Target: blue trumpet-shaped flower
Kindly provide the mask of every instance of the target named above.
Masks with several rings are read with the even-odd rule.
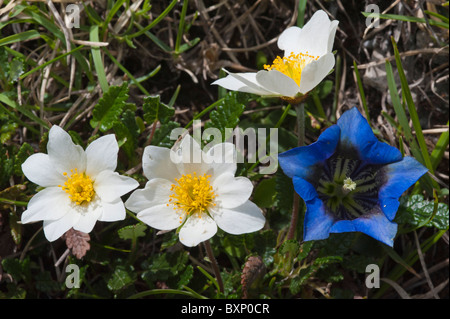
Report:
[[[304,223],[304,241],[326,239],[330,233],[355,232],[362,232],[392,247],[398,224],[392,222],[399,206],[398,198],[428,170],[412,157],[403,157],[399,150],[385,143],[378,141],[366,120],[355,107],[344,113],[337,122],[322,133],[316,142],[310,145],[292,149],[279,155],[279,163],[285,174],[292,178],[295,190],[305,202],[307,207]]]

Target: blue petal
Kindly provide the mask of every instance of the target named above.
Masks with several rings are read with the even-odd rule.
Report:
[[[336,125],[332,125],[323,132],[319,137],[317,141],[307,146],[297,147],[278,155],[279,163],[285,174],[290,177],[297,176],[306,179],[311,172],[314,165],[322,162],[330,157],[335,151],[339,141],[340,128]]]
[[[304,179],[294,176],[293,179],[294,189],[305,202],[306,206],[306,210],[304,222],[304,241],[327,239],[329,237],[330,229],[335,219],[327,212],[324,204],[320,199],[316,191],[312,185]]]
[[[388,220],[379,207],[376,207],[373,211],[353,220],[342,220],[338,221],[331,227],[330,231],[331,233],[354,232],[361,232],[366,234],[383,243],[392,247],[394,238],[397,232],[397,224]]]
[[[361,114],[355,106],[342,115],[337,122],[337,124],[341,129],[341,134],[340,139],[342,147],[350,147],[355,148],[358,152],[360,159],[367,162],[369,164],[387,164],[401,160],[402,156],[399,150],[385,143],[378,141],[367,121]]]
[[[381,208],[388,219],[393,221],[399,205],[398,198],[424,174],[427,172],[427,169],[415,159],[411,157],[404,157],[401,161],[387,165],[384,169],[386,181],[384,185],[380,188],[378,196]]]

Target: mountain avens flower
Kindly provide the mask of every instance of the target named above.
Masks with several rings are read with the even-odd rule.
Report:
[[[298,101],[321,82],[335,66],[335,59],[332,51],[338,20],[330,21],[325,11],[320,10],[315,13],[307,24],[302,28],[294,26],[287,29],[280,35],[277,43],[279,48],[285,52],[283,57],[277,56],[272,64],[264,66],[265,70],[254,73],[233,73],[226,71],[229,75],[224,78],[219,79],[212,83],[230,90],[240,91],[265,96],[278,96],[292,102]]]
[[[230,143],[221,143],[214,146],[205,153],[190,135],[186,135],[176,150],[154,146],[147,146],[144,150],[142,165],[144,174],[149,180],[143,189],[134,190],[125,204],[128,209],[136,213],[138,218],[150,226],[160,230],[169,230],[178,229],[180,242],[189,247],[197,245],[215,235],[218,227],[228,233],[237,235],[256,231],[261,229],[265,223],[265,219],[261,211],[249,198],[253,189],[251,181],[245,177],[235,177],[236,167],[236,153],[234,145]]]
[[[366,120],[355,107],[344,113],[336,124],[326,129],[315,142],[308,146],[298,147],[278,155],[279,163],[285,174],[292,178],[295,190],[305,202],[307,208],[304,223],[304,241],[326,239],[330,233],[355,232],[362,232],[392,247],[398,224],[392,222],[399,206],[398,198],[428,170],[412,157],[403,157],[399,150],[385,143],[378,141]]]
[[[124,205],[120,197],[139,186],[138,182],[129,177],[119,175],[115,170],[117,165],[118,145],[114,135],[106,135],[95,140],[85,150],[80,146],[74,144],[69,134],[59,127],[55,125],[50,129],[47,147],[48,154],[38,153],[31,155],[22,165],[23,172],[30,181],[44,188],[31,198],[28,204],[27,210],[23,212],[21,219],[24,224],[43,220],[43,227],[46,238],[50,241],[54,241],[71,228],[86,233],[91,232],[97,221],[115,221],[124,219],[126,214]]]

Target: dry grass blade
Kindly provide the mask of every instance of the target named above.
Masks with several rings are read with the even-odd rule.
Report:
[[[380,279],[388,284],[393,288],[395,289],[402,299],[413,299],[409,295],[399,284],[392,280],[387,278],[380,278]]]

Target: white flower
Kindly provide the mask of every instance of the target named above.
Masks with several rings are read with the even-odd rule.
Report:
[[[211,84],[216,84],[230,90],[240,91],[265,96],[278,96],[290,99],[306,94],[316,86],[325,78],[335,65],[335,60],[332,49],[338,21],[330,21],[325,11],[319,10],[314,14],[310,20],[303,28],[291,27],[285,30],[280,36],[277,43],[279,48],[284,51],[284,58],[277,57],[271,66],[266,65],[264,70],[254,73],[233,73],[226,71],[228,76],[215,81]]]
[[[96,221],[115,221],[124,219],[126,214],[124,205],[120,197],[134,189],[139,185],[137,181],[129,177],[122,176],[115,172],[117,164],[118,145],[114,135],[107,135],[99,138],[91,143],[84,152],[82,147],[74,144],[69,134],[59,127],[54,125],[50,130],[47,148],[48,154],[38,153],[31,155],[22,165],[23,172],[30,181],[45,188],[32,197],[28,204],[27,210],[21,215],[22,224],[43,220],[43,227],[46,238],[50,241],[54,241],[71,228],[88,234],[95,225]]]
[[[217,227],[231,234],[235,235],[253,232],[261,229],[265,223],[265,219],[261,211],[249,198],[252,192],[253,186],[250,180],[245,177],[235,177],[236,167],[236,153],[234,145],[230,143],[223,143],[215,145],[207,152],[202,151],[199,145],[190,135],[186,135],[182,140],[178,149],[174,151],[169,149],[155,146],[149,146],[145,148],[142,163],[144,174],[149,180],[143,189],[138,189],[131,194],[125,205],[130,210],[137,213],[137,217],[150,226],[160,230],[171,230],[179,228],[179,240],[185,245],[191,247],[211,238],[217,231]]]

